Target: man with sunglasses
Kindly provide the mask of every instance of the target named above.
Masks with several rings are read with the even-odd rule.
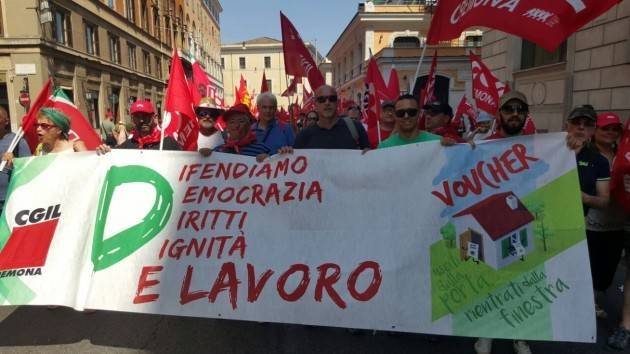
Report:
[[[376,149],[379,144],[389,138],[392,133],[394,129],[396,124],[395,111],[395,106],[396,102],[391,100],[387,100],[382,102],[381,107],[381,114],[379,118],[380,140],[379,139],[379,131],[375,129],[368,131],[368,136],[370,143],[372,149]]]
[[[161,133],[157,126],[157,114],[151,102],[146,100],[137,100],[130,106],[130,114],[134,128],[131,132],[129,139],[114,148],[121,149],[159,150],[160,145]],[[181,149],[178,143],[172,137],[168,136],[163,139],[163,150],[172,150],[176,151]],[[96,148],[97,153],[103,154],[112,150],[105,143]]]
[[[290,125],[282,123],[276,118],[277,110],[277,99],[272,93],[266,92],[258,95],[256,101],[259,114],[259,120],[252,125],[252,130],[256,135],[258,143],[264,144],[271,149],[270,153],[275,154],[280,148],[288,146],[293,146],[295,139],[294,133]]]
[[[453,140],[456,143],[464,143],[466,142],[461,136],[457,130],[457,127],[450,125],[453,117],[453,111],[451,106],[447,103],[438,101],[434,101],[422,107],[424,111],[425,121],[425,127],[428,132]]]
[[[500,98],[499,110],[497,114],[497,131],[485,139],[488,140],[498,139],[524,135],[525,133],[523,129],[525,127],[526,121],[529,111],[529,107],[525,95],[518,91],[512,91],[505,94]]]
[[[215,126],[217,120],[224,112],[224,110],[216,106],[209,97],[203,97],[195,108],[195,112],[199,123],[199,132],[197,145],[199,150],[203,149],[207,149],[211,150],[224,143],[222,132],[218,131]]]
[[[397,133],[393,134],[387,139],[381,142],[378,146],[379,149],[403,145],[428,141],[441,140],[440,136],[419,129],[418,125],[419,117],[419,103],[414,95],[406,94],[399,97],[394,105],[395,121],[398,127]]]
[[[323,85],[315,90],[315,104],[319,119],[316,124],[302,130],[297,136],[295,140],[294,148],[299,149],[360,149],[364,151],[369,150],[369,143],[367,135],[361,123],[353,120],[347,117],[338,117],[337,113],[338,97],[335,89],[328,85]]]

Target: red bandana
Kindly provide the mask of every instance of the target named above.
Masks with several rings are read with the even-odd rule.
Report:
[[[228,149],[232,149],[238,154],[240,154],[240,148],[248,145],[256,141],[256,134],[252,131],[250,130],[247,135],[239,140],[233,140],[228,138],[227,142],[223,145],[222,151],[227,151]]]
[[[151,133],[151,134],[141,137],[138,131],[134,130],[130,133],[133,135],[133,140],[135,140],[138,144],[139,149],[143,149],[145,145],[150,145],[155,143],[159,143],[161,138],[161,131],[156,128],[155,127]]]

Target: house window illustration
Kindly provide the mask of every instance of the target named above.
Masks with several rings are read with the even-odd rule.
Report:
[[[476,261],[481,261],[498,270],[518,260],[524,260],[526,255],[533,250],[534,246],[532,229],[534,217],[513,192],[507,192],[493,195],[453,215],[453,220],[457,233],[457,246],[460,250],[460,259],[465,260],[472,258]]]

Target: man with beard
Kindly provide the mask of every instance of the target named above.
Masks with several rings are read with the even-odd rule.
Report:
[[[497,114],[497,131],[485,139],[488,140],[507,138],[522,135],[524,135],[523,129],[525,125],[527,116],[529,112],[529,107],[525,95],[518,91],[511,91],[500,98],[499,110]]]
[[[353,120],[347,117],[337,117],[337,113],[338,97],[335,89],[331,86],[327,85],[323,85],[315,90],[315,99],[316,109],[319,116],[317,123],[301,131],[297,136],[295,140],[294,148],[299,149],[360,149],[364,151],[369,150],[369,143],[367,135],[361,123]]]
[[[266,145],[271,149],[270,153],[274,154],[282,147],[289,146],[293,146],[295,140],[294,133],[290,125],[281,122],[276,118],[277,110],[277,101],[276,96],[268,92],[258,94],[256,101],[259,114],[259,120],[252,125],[252,131],[256,134],[257,142]]]
[[[215,128],[216,121],[224,112],[224,110],[217,107],[209,97],[203,97],[195,108],[195,112],[197,116],[199,124],[199,133],[197,145],[199,150],[206,149],[212,150],[225,142],[222,133]]]
[[[379,149],[403,145],[428,141],[437,140],[441,140],[440,136],[419,129],[418,125],[419,111],[418,102],[413,95],[406,94],[399,97],[395,104],[395,119],[398,129],[397,133],[393,134],[387,139],[378,144]]]
[[[158,150],[160,146],[161,131],[157,128],[157,114],[151,102],[144,100],[137,100],[132,105],[130,109],[130,113],[134,127],[128,140],[113,148],[120,149]],[[179,145],[172,137],[168,136],[163,139],[163,150],[181,150]],[[96,149],[99,154],[107,153],[111,150],[108,145],[102,144]]]

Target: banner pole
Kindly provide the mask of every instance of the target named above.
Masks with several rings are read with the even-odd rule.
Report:
[[[425,39],[422,50],[421,55],[412,83],[410,85],[410,94],[413,94],[417,80],[418,77],[420,72],[421,66],[423,62],[424,57],[427,46],[426,39]]]

